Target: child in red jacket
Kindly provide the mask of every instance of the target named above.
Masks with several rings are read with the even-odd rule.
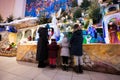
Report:
[[[59,46],[57,44],[56,39],[51,39],[51,44],[48,45],[48,54],[49,60],[49,64],[51,68],[55,68],[56,66],[56,61],[57,55],[59,48]]]

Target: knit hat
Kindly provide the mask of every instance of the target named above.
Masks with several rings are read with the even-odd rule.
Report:
[[[50,25],[48,23],[45,27],[45,28],[50,29]]]
[[[55,37],[53,35],[51,38],[51,41],[56,41]]]
[[[51,39],[52,42],[56,41],[56,39]]]

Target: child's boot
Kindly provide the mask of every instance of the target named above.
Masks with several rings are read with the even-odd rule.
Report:
[[[81,64],[80,66],[79,64],[77,73],[81,73],[82,75],[83,72]]]
[[[62,70],[65,71],[66,69],[65,70],[65,65],[62,65]]]
[[[66,71],[70,70],[69,69],[69,65],[66,65]]]

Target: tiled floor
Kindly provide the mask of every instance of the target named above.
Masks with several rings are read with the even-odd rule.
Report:
[[[0,80],[120,80],[120,75],[116,75],[108,74],[101,73],[88,71],[84,71],[84,74],[76,74],[75,72],[71,71],[65,72],[67,71],[62,71],[62,70],[58,68],[54,69],[46,68],[40,69],[42,68],[37,68],[37,64],[33,63],[22,62],[20,61],[16,61],[16,58],[14,57],[4,57],[0,56]]]

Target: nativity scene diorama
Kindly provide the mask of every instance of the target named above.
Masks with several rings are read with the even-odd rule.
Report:
[[[26,9],[25,16],[30,16],[20,20],[15,20],[9,23],[6,23],[0,24],[0,50],[0,56],[8,56],[10,57],[15,56],[17,61],[23,61],[32,62],[36,63],[36,52],[38,39],[40,38],[39,36],[38,29],[42,27],[47,28],[48,32],[49,45],[51,42],[51,38],[55,38],[59,46],[65,34],[66,35],[68,36],[68,42],[71,38],[73,30],[73,25],[77,23],[78,24],[82,26],[83,42],[83,52],[84,54],[82,60],[83,58],[83,63],[84,69],[96,71],[111,73],[116,74],[120,74],[120,56],[119,51],[116,50],[120,45],[119,46],[120,40],[120,10],[118,5],[103,6],[101,11],[103,11],[103,20],[98,24],[94,24],[92,20],[91,19],[83,18],[79,18],[75,21],[68,19],[68,16],[61,17],[62,13],[62,9],[70,8],[71,6],[69,2],[69,6],[63,6],[61,5],[59,9],[55,6],[54,11],[52,11],[51,10],[51,8],[41,8],[38,6],[42,3],[37,4],[37,1],[35,7],[34,6],[32,2],[30,3],[28,2]],[[58,61],[60,61],[60,57],[58,55]],[[44,20],[43,15],[47,17],[46,18]],[[51,11],[49,14],[46,10]],[[42,12],[39,16],[39,14],[40,10]],[[49,5],[46,1],[46,6]],[[52,2],[51,2],[51,7],[53,7]],[[39,17],[42,15],[41,19]],[[50,17],[53,17],[50,19],[48,19]],[[48,23],[43,23],[46,21]],[[42,13],[45,13],[45,15],[43,14]],[[86,26],[87,24],[87,27],[83,27]],[[41,10],[44,9],[44,11]],[[40,0],[35,0],[38,1]],[[29,17],[32,16],[34,17]]]

